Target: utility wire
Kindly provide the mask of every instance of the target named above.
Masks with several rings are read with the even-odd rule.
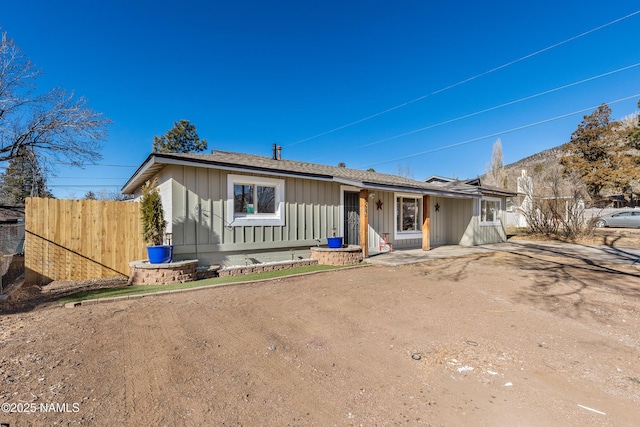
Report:
[[[358,168],[359,169],[363,169],[384,164],[396,162],[407,159],[422,156],[431,153],[445,150],[468,144],[474,142],[484,139],[494,137],[532,127],[536,126],[584,112],[594,110],[598,106],[594,106],[540,121],[539,121],[513,128],[475,138],[452,144],[435,148],[417,153],[392,159]],[[606,103],[607,104],[614,104],[638,97],[640,96],[640,93]]]
[[[288,147],[318,138],[369,120],[422,100],[426,98],[459,86],[489,74],[517,63],[555,48],[562,45],[617,23],[636,15],[640,14],[640,10],[637,11],[594,28],[567,39],[544,48],[489,70],[473,76],[425,95],[418,97],[382,111],[315,135],[299,140],[287,145]]]
[[[92,166],[107,167],[133,168],[136,168],[140,166],[138,165],[125,165],[103,164],[95,164],[91,163],[87,164],[79,164],[68,162],[52,162],[50,163],[56,164],[73,166],[82,167]]]
[[[55,176],[55,179],[80,179],[101,180],[125,180],[129,178],[106,177],[86,177],[88,176],[81,177],[77,177],[59,176]]]
[[[633,68],[640,66],[640,62],[632,65],[591,77],[571,83],[531,95],[478,111],[427,126],[382,139],[369,143],[355,147],[354,149],[359,149],[402,137],[420,132],[457,121],[495,110],[521,102],[558,91],[575,86],[604,77]]]
[[[57,184],[47,184],[48,189],[49,188],[61,188],[65,189],[88,188],[103,188],[108,187],[119,188],[122,186],[118,185],[108,184],[104,185],[100,184],[90,185],[92,184],[79,185]]]

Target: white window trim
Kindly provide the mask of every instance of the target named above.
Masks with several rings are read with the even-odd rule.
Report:
[[[402,197],[410,198],[418,200],[418,213],[421,214],[422,213],[423,205],[422,200],[423,196],[418,194],[412,193],[394,193],[394,201],[393,199],[394,212],[393,216],[394,220],[394,239],[398,240],[421,239],[423,231],[422,229],[414,231],[398,231],[398,227],[397,220],[398,216],[397,207],[397,198]],[[419,226],[422,227],[422,220],[421,215],[418,221]]]
[[[492,226],[501,225],[501,214],[503,211],[503,204],[501,198],[489,197],[483,197],[478,201],[479,205],[478,216],[480,226]],[[498,219],[494,221],[482,221],[482,201],[498,202],[499,207],[498,212],[496,216]]]
[[[285,181],[282,179],[269,178],[244,175],[229,174],[227,177],[227,199],[226,222],[232,226],[281,226],[285,225]],[[234,184],[238,184],[275,187],[275,213],[271,214],[247,214],[234,212]]]

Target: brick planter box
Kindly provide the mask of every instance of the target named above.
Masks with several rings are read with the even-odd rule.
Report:
[[[152,264],[146,261],[136,261],[129,263],[130,269],[129,284],[160,284],[183,283],[196,280],[197,276],[197,270],[198,260],[179,261],[168,263],[156,264]]]
[[[313,259],[304,259],[300,260],[275,262],[271,263],[255,264],[244,266],[236,266],[226,267],[217,271],[218,277],[233,276],[238,276],[242,275],[289,269],[296,267],[314,265],[318,264],[318,261]]]
[[[354,265],[363,262],[363,254],[360,246],[352,245],[344,248],[335,248],[313,247],[311,249],[311,258],[317,260],[319,264],[330,265]]]

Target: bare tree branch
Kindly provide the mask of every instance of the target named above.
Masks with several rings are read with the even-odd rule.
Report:
[[[94,163],[101,158],[102,143],[107,135],[107,126],[112,123],[108,118],[90,109],[85,98],[80,97],[76,99],[73,92],[69,93],[60,88],[54,88],[42,94],[35,93],[35,81],[41,73],[4,32],[0,44],[0,161],[7,161],[18,156],[21,151],[27,149],[45,157],[62,158],[75,165]]]

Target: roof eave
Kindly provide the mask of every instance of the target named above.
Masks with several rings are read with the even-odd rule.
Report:
[[[262,173],[280,176],[286,176],[298,178],[304,177],[327,181],[334,178],[328,175],[308,173],[292,171],[284,171],[276,169],[254,166],[231,164],[233,163],[178,157],[163,153],[152,153],[125,184],[121,190],[123,194],[132,194],[149,178],[148,173],[152,172],[156,173],[166,165],[172,164],[177,165],[198,166],[218,169],[236,172],[245,172]]]
[[[149,173],[151,168],[157,164],[155,153],[151,153],[123,186],[121,189],[121,194],[134,194],[135,190],[140,187],[145,180],[141,179]]]
[[[518,193],[496,189],[478,187],[482,193],[483,194],[491,194],[498,195],[506,197],[514,197],[518,195]]]

